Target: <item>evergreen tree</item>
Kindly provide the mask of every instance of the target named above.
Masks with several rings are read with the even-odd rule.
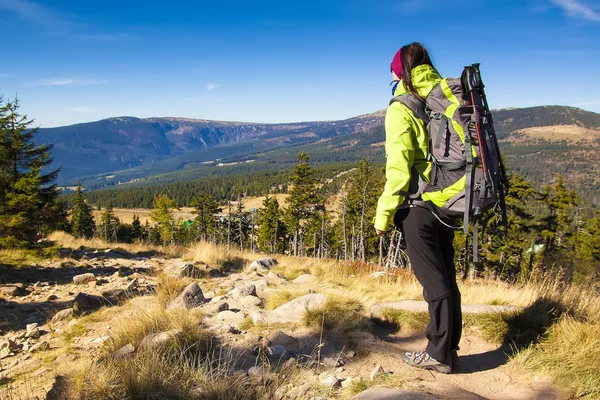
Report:
[[[292,254],[297,255],[303,250],[301,244],[303,240],[304,227],[303,222],[307,220],[314,212],[314,207],[318,204],[317,187],[317,180],[314,178],[315,170],[307,163],[310,158],[306,153],[302,152],[297,155],[298,162],[294,167],[290,178],[290,182],[293,186],[289,191],[290,196],[288,202],[288,207],[285,216],[285,221],[288,231],[293,235],[292,242]]]
[[[95,224],[91,208],[84,199],[80,181],[78,184],[73,200],[73,206],[71,210],[71,231],[73,235],[78,238],[91,238],[94,234],[95,228]]]
[[[112,207],[109,205],[105,206],[105,209],[101,216],[100,221],[98,228],[98,232],[100,237],[105,240],[109,242],[114,242],[118,241],[117,228],[119,227],[120,223],[119,219],[115,217]]]
[[[173,244],[174,234],[175,229],[174,222],[173,210],[177,208],[175,201],[171,199],[166,195],[161,194],[154,198],[153,210],[149,213],[151,219],[158,224],[158,231],[162,245]]]
[[[52,147],[44,144],[37,146],[33,140],[39,128],[31,128],[33,120],[28,119],[26,115],[19,114],[19,103],[17,99],[5,102],[0,96],[0,247],[9,247],[22,246],[35,242],[37,232],[44,230],[51,230],[57,226],[65,223],[64,212],[53,215],[52,211],[60,211],[60,206],[55,203],[58,193],[56,187],[52,183],[58,175],[58,169],[48,173],[41,173],[52,161],[50,154]]]
[[[138,215],[134,214],[133,219],[131,226],[132,226],[131,237],[132,241],[142,240],[146,238],[145,232],[144,228],[143,228]]]
[[[376,254],[378,250],[378,242],[379,242],[371,223],[376,211],[377,200],[379,195],[382,190],[383,180],[383,174],[373,168],[366,159],[362,159],[359,164],[358,170],[350,181],[350,188],[346,197],[344,206],[345,210],[345,221],[350,230],[354,232],[352,259],[358,258],[363,261],[367,261],[367,256]]]
[[[194,221],[198,231],[200,240],[207,240],[209,236],[213,232],[215,225],[214,214],[220,212],[221,210],[213,196],[207,193],[204,193],[197,196],[193,201],[192,205],[195,209],[197,216]]]
[[[259,250],[266,253],[274,254],[283,252],[285,248],[285,227],[281,219],[282,216],[278,201],[275,197],[269,197],[268,194],[263,202],[263,208],[259,213],[258,220],[257,239]]]

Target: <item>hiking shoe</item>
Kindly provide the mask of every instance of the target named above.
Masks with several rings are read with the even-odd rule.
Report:
[[[407,364],[414,367],[421,368],[447,374],[451,373],[452,369],[451,365],[448,365],[436,360],[429,355],[425,350],[421,350],[416,352],[406,352],[401,355],[402,360]]]

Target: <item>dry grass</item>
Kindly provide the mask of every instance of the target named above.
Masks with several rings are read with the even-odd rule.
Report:
[[[297,288],[287,288],[274,291],[269,293],[266,300],[265,307],[268,310],[272,310],[296,298],[307,294],[306,290],[304,290]]]
[[[159,303],[162,307],[165,307],[183,291],[188,284],[190,280],[186,279],[177,278],[171,275],[166,274],[162,272],[157,275],[157,299]]]
[[[210,242],[203,241],[199,241],[186,250],[182,257],[188,261],[202,262],[210,265],[223,267],[225,269],[232,269],[238,271],[242,269],[246,265],[248,261],[246,258],[248,254],[235,249],[233,246],[228,249],[224,246],[217,245]],[[255,255],[251,258],[257,258]]]
[[[366,317],[364,307],[362,303],[356,299],[336,297],[329,297],[323,306],[305,312],[303,318],[303,323],[318,330],[322,328],[325,331],[332,331],[347,332],[361,330],[368,330],[371,321]]]
[[[34,264],[53,257],[56,253],[57,248],[53,246],[52,247],[48,247],[36,249],[0,249],[0,264],[21,266]]]
[[[140,243],[129,244],[121,243],[109,243],[99,238],[87,239],[76,238],[68,233],[58,231],[52,233],[49,237],[50,240],[57,243],[66,248],[77,249],[81,248],[96,249],[105,249],[110,248],[123,250],[133,254],[142,254],[144,253],[151,254],[155,253],[167,257],[181,257],[185,250],[184,246],[157,246]]]

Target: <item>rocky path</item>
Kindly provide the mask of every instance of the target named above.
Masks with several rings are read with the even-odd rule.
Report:
[[[153,297],[157,283],[156,275],[161,272],[192,281],[167,308],[199,309],[204,315],[204,324],[235,351],[239,372],[265,378],[277,372],[256,362],[266,355],[272,366],[285,363],[301,366],[308,381],[283,383],[277,393],[278,399],[333,398],[351,398],[346,388],[360,381],[371,387],[373,381],[397,391],[372,388],[355,397],[359,399],[428,398],[497,399],[563,398],[564,394],[551,384],[510,368],[502,351],[481,339],[475,331],[466,331],[461,342],[460,362],[454,374],[445,375],[407,367],[400,359],[401,352],[419,350],[424,344],[423,332],[398,332],[385,325],[373,325],[372,330],[353,332],[349,341],[323,334],[299,324],[305,311],[323,306],[327,300],[327,288],[316,276],[304,275],[291,282],[269,270],[277,261],[268,259],[253,263],[243,272],[224,271],[201,264],[133,255],[111,250],[77,253],[77,262],[71,259],[20,269],[1,268],[3,301],[0,305],[0,385],[0,399],[52,398],[52,389],[60,380],[60,376],[83,359],[94,359],[118,322],[124,318],[133,318]],[[272,310],[265,310],[264,305],[269,294],[282,288],[291,288],[304,294]],[[393,305],[402,309],[420,310],[424,303],[411,301]],[[146,339],[148,343],[168,338],[173,332]],[[310,394],[314,387],[320,385],[328,395]],[[385,305],[372,308],[372,317],[377,321],[379,312]],[[122,351],[134,352],[139,349],[128,348]],[[91,314],[83,319],[77,315]]]

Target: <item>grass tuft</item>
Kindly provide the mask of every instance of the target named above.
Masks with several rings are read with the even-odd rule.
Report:
[[[288,302],[306,294],[306,291],[301,289],[283,289],[279,290],[270,292],[266,300],[265,308],[268,310],[272,310]]]
[[[370,326],[370,320],[364,315],[364,306],[359,300],[339,297],[329,297],[324,305],[315,309],[306,311],[303,318],[303,323],[308,326],[318,329],[322,326],[325,331],[338,331],[345,332],[361,330],[367,330]]]

